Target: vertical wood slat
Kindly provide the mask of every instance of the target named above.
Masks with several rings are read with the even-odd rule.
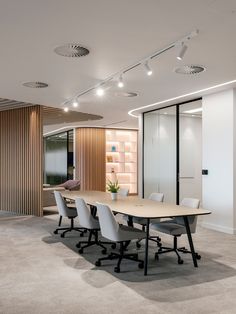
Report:
[[[0,112],[0,210],[4,210],[26,215],[31,215],[42,216],[42,129],[42,106],[32,106],[23,108],[4,111]]]
[[[81,182],[81,190],[92,190],[105,191],[105,133],[105,129],[93,128],[77,128],[75,134],[75,154],[76,158],[75,163],[75,171],[76,179],[79,179]]]

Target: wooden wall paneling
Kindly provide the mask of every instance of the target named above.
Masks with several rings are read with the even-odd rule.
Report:
[[[4,111],[0,112],[0,210],[4,210],[14,212],[18,214],[42,216],[42,138],[42,110],[41,106],[32,106],[23,108]]]
[[[76,179],[80,179],[81,183],[81,190],[94,190],[105,191],[105,186],[106,182],[105,177],[105,130],[97,128],[77,128],[75,134],[75,173]]]

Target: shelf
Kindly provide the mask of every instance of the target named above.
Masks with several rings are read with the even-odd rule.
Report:
[[[111,178],[113,170],[117,176],[118,181],[121,186],[128,187],[131,194],[137,194],[137,145],[137,131],[132,130],[126,131],[128,130],[113,129],[111,130],[107,129],[106,132],[106,179]],[[111,148],[116,149],[115,151]]]

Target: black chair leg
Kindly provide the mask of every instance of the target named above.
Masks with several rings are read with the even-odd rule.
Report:
[[[61,226],[62,218],[62,216],[60,214],[58,226]]]
[[[105,246],[98,240],[98,230],[90,230],[89,233],[88,241],[81,241],[77,243],[76,247],[80,248],[78,252],[81,254],[82,254],[85,248],[90,247],[94,245],[100,246],[103,250],[102,251],[103,254],[106,254],[107,250]],[[92,241],[92,236],[94,236],[94,241]],[[80,246],[83,244],[85,244],[84,246]]]
[[[54,231],[54,234],[58,234],[59,231],[65,231],[63,232],[62,232],[61,237],[64,237],[66,233],[72,231],[76,231],[80,232],[81,236],[83,236],[84,231],[85,233],[85,228],[80,228],[74,227],[74,217],[67,217],[71,220],[70,227],[58,228]],[[61,224],[62,216],[60,216],[59,220],[59,224]]]

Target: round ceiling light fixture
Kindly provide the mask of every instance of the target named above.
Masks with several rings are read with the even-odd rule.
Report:
[[[81,57],[85,56],[89,54],[89,50],[87,48],[83,47],[78,44],[74,44],[71,43],[56,47],[54,50],[55,53],[61,56],[68,57]]]
[[[44,88],[48,87],[48,84],[47,83],[35,81],[36,82],[27,82],[23,83],[23,86],[31,88]]]
[[[198,65],[185,65],[174,69],[174,73],[175,72],[178,74],[182,74],[191,75],[198,74],[204,71],[206,71],[206,68],[202,66]]]

